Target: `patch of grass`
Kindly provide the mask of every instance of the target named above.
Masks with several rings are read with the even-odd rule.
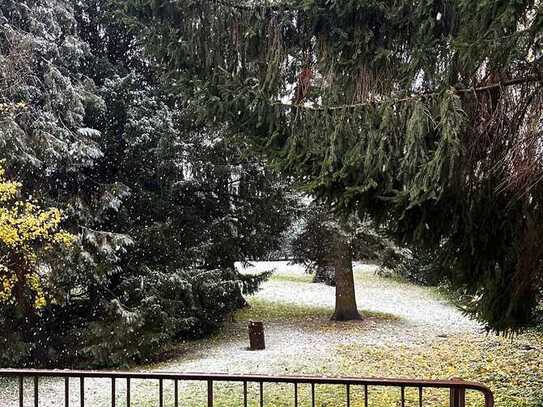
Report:
[[[393,274],[389,276],[382,276],[375,273],[355,269],[354,274],[357,290],[364,290],[364,287],[394,289],[407,289],[411,292],[415,293],[420,293],[420,295],[435,299],[439,301],[443,301],[452,302],[449,294],[439,286],[427,286],[417,285],[409,281],[404,277]]]
[[[291,384],[283,384],[265,383],[263,389],[263,405],[271,407],[292,407],[294,398],[294,386]],[[214,387],[214,393],[215,397],[214,404],[215,407],[234,407],[243,406],[243,383],[217,383]],[[320,407],[345,406],[345,390],[336,388],[337,392],[333,393],[329,392],[334,386],[323,385],[317,387],[316,405]],[[201,384],[193,384],[183,394],[181,405],[189,407],[203,406],[206,405],[206,386]],[[248,390],[247,405],[251,407],[260,407],[259,386],[257,383],[248,383]],[[311,389],[309,385],[298,385],[298,406],[311,406]],[[351,405],[356,406],[361,405],[362,396],[358,395],[353,392],[351,399]],[[142,404],[146,407],[156,406],[151,400]]]
[[[440,379],[456,377],[485,383],[495,392],[496,406],[513,407],[539,407],[543,405],[543,337],[541,333],[532,332],[518,337],[514,340],[503,338],[479,335],[462,335],[434,340],[424,345],[370,346],[362,344],[337,346],[337,353],[329,356],[335,359],[335,363],[327,364],[314,374],[332,376],[336,375],[362,377],[394,377]],[[264,384],[264,405],[278,407],[293,406],[293,385]],[[242,384],[216,383],[214,390],[217,407],[243,406]],[[346,391],[342,386],[320,385],[316,387],[316,405],[322,407],[345,406]],[[399,405],[399,389],[369,387],[369,399],[371,407],[389,407]],[[183,393],[183,405],[191,407],[205,405],[206,385],[192,384]],[[449,395],[447,390],[429,390],[424,390],[424,405],[428,407],[441,407],[448,405]],[[311,397],[310,386],[298,386],[299,406],[310,405]],[[259,389],[257,384],[249,384],[248,406],[259,406]],[[467,407],[483,407],[483,398],[479,393],[467,391]],[[363,406],[363,389],[353,386],[351,390],[351,406]],[[418,405],[418,389],[406,389],[406,406]],[[296,372],[295,365],[303,366],[301,361],[294,361],[288,372]]]
[[[291,273],[287,274],[284,273],[280,274],[275,273],[270,277],[270,281],[280,281],[300,283],[311,283],[313,279],[313,275],[308,273],[298,274]]]
[[[543,333],[535,330],[512,339],[474,334],[461,335],[429,340],[425,343],[415,345],[399,344],[394,346],[358,344],[339,345],[322,364],[311,363],[313,375],[368,377],[395,377],[437,379],[445,379],[455,377],[485,383],[494,391],[497,406],[512,407],[539,407],[543,405]],[[254,319],[301,322],[306,318],[328,318],[332,310],[326,307],[306,307],[293,304],[281,304],[252,299],[253,308],[244,310],[237,316],[238,320]],[[293,406],[293,385],[264,384],[264,405],[278,407]],[[243,405],[241,384],[216,383],[215,388],[216,406],[222,407]],[[329,407],[345,405],[345,390],[342,386],[317,386],[316,405]],[[369,399],[371,407],[387,407],[399,405],[399,389],[390,389],[370,387]],[[191,407],[205,405],[206,390],[205,385],[191,384],[182,393],[183,405]],[[449,396],[447,390],[424,390],[425,407],[441,407],[447,405]],[[308,373],[303,357],[293,361],[287,366],[289,374]],[[299,406],[310,405],[311,395],[309,386],[299,386]],[[259,406],[259,390],[257,385],[249,385],[248,406]],[[467,407],[483,406],[483,398],[477,392],[467,392]],[[363,405],[363,390],[353,386],[351,393],[351,406]],[[418,405],[418,390],[406,389],[406,406]],[[145,405],[154,406],[153,401]]]
[[[302,305],[291,303],[273,302],[252,297],[249,301],[250,306],[239,311],[234,315],[234,320],[242,322],[251,320],[281,322],[290,322],[302,320],[326,319],[331,317],[334,310],[330,307],[325,307]],[[364,317],[386,320],[399,320],[397,316],[386,313],[361,310]]]
[[[543,363],[541,357],[543,350],[543,334],[530,333],[519,336],[514,340],[497,337],[478,335],[462,335],[436,340],[422,346],[414,346],[401,345],[392,347],[382,346],[373,346],[362,349],[357,345],[342,346],[338,347],[339,366],[343,375],[364,376],[378,376],[435,379],[458,377],[465,380],[485,383],[495,392],[496,406],[519,407],[534,407],[543,405]],[[444,405],[448,395],[438,391],[430,391],[424,397],[433,405]],[[468,392],[468,406],[480,406],[483,399],[472,392]],[[384,391],[377,395],[376,406],[386,406],[385,400],[392,396],[390,392]]]
[[[249,301],[250,306],[242,309],[237,312],[234,317],[235,321],[247,321],[251,320],[274,321],[282,321],[286,322],[299,320],[316,319],[320,319],[324,317],[329,317],[333,314],[333,309],[326,307],[300,305],[292,303],[273,302],[252,297]]]
[[[404,277],[397,274],[393,273],[382,275],[376,273],[376,271],[369,271],[362,269],[358,268],[354,268],[353,272],[356,284],[384,286],[394,287],[403,286],[415,287],[426,288],[424,287],[415,285]]]
[[[369,271],[361,269],[354,268],[353,272],[355,281],[355,284],[370,285],[375,285],[382,286],[384,285],[389,286],[408,285],[412,285],[412,284],[400,278],[393,277],[383,276],[377,274],[373,271]]]

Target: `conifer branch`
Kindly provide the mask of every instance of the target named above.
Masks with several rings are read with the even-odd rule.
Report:
[[[392,98],[384,100],[374,100],[358,103],[333,106],[307,106],[300,104],[276,103],[274,104],[286,107],[310,110],[318,111],[337,110],[352,109],[360,107],[365,107],[384,103],[399,104],[427,97],[429,98],[437,96],[442,92],[434,91],[428,91],[396,99]],[[504,88],[524,84],[538,82],[543,82],[543,77],[536,76],[511,79],[507,81],[502,81],[478,87],[464,88],[457,89],[455,88],[450,89],[456,94],[477,93],[499,88]]]
[[[227,0],[211,0],[212,3],[233,9],[238,10],[246,11],[265,10],[281,10],[285,11],[290,10],[292,8],[284,4],[279,3],[274,5],[270,4],[251,5],[245,4],[235,4],[231,1]]]
[[[223,0],[213,0],[213,2],[219,5],[230,8],[240,10],[250,11],[254,10],[254,8],[250,6],[243,4],[234,4],[229,1]]]

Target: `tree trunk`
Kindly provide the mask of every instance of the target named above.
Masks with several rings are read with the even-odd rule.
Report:
[[[332,320],[340,321],[357,320],[361,320],[362,318],[357,309],[355,293],[354,280],[352,264],[352,249],[347,239],[340,235],[337,239],[335,246],[334,261],[335,265],[336,285],[336,298],[335,311]]]

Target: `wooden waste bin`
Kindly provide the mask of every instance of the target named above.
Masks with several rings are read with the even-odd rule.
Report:
[[[265,344],[264,329],[263,322],[250,321],[248,325],[249,335],[250,346],[249,347],[250,350],[261,350],[265,349]]]

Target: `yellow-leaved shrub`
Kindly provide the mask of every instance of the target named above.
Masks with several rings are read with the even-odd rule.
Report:
[[[20,307],[26,312],[42,308],[48,303],[43,283],[47,273],[47,268],[42,260],[58,251],[69,246],[75,241],[75,236],[61,229],[62,215],[61,209],[53,208],[43,209],[34,203],[20,198],[21,183],[6,179],[4,163],[0,161],[0,303],[11,302]]]

